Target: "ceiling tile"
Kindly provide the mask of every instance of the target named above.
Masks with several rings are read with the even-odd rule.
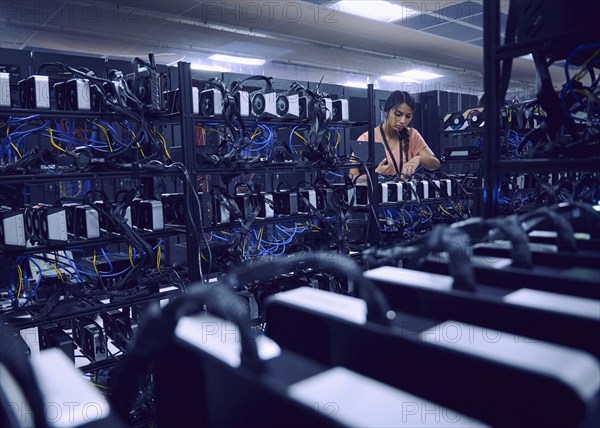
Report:
[[[431,12],[439,15],[448,20],[455,20],[468,19],[472,16],[483,12],[483,8],[482,5],[472,1],[466,1],[462,2],[456,2],[442,8],[437,9]]]
[[[458,21],[470,24],[483,28],[483,24],[484,20],[483,18],[483,14],[474,14],[460,20]]]
[[[484,18],[482,13],[480,14],[475,14],[459,20],[459,22],[462,22],[473,25],[483,28],[484,24]],[[505,29],[507,20],[507,13],[500,13],[500,31],[504,33]]]
[[[483,38],[479,38],[479,39],[472,40],[467,43],[469,43],[474,45],[483,47]]]
[[[417,30],[419,30],[444,23],[449,22],[449,21],[439,17],[426,14],[422,14],[420,15],[414,16],[407,19],[402,19],[393,23],[397,25]]]
[[[440,25],[434,26],[422,31],[432,34],[464,42],[470,40],[475,39],[479,37],[483,37],[483,31],[462,25],[458,23],[450,22]]]

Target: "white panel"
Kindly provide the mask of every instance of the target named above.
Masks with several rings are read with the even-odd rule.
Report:
[[[82,373],[75,368],[73,364],[58,347],[41,351],[39,355],[32,355],[31,359],[34,372],[39,384],[45,403],[46,416],[52,427],[71,427],[78,426],[105,418],[110,414],[109,404],[99,391],[82,377]]]
[[[503,299],[507,303],[552,311],[589,318],[596,320],[600,320],[600,301],[597,300],[536,290],[523,288],[504,296]]]
[[[435,345],[476,356],[537,373],[557,379],[567,384],[584,400],[591,399],[597,392],[600,387],[600,367],[594,357],[587,353],[570,348],[528,338],[519,337],[509,333],[484,328],[456,321],[450,320],[424,331],[420,335],[421,339]]]
[[[451,291],[454,280],[449,276],[394,267],[390,266],[383,266],[365,272],[363,276],[376,281],[381,281],[421,288],[427,288],[442,291]]]
[[[367,309],[365,300],[308,287],[300,287],[296,289],[275,294],[270,299],[286,303],[301,308],[306,308],[318,312],[343,319],[358,324],[365,324],[367,319]]]
[[[292,385],[288,389],[288,395],[349,427],[446,427],[463,428],[487,425],[437,404],[369,378],[341,367],[336,367]]]
[[[241,351],[241,337],[238,329],[236,325],[230,322],[212,315],[207,314],[191,317],[184,317],[179,320],[175,332],[176,336],[203,351],[221,360],[232,367],[239,367],[241,363],[240,355]],[[281,351],[280,347],[271,339],[265,336],[260,336],[260,340],[256,341],[259,357],[264,360],[274,358],[280,355]]]

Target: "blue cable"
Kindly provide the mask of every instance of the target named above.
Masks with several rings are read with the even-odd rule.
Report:
[[[70,257],[69,258],[66,251],[63,251],[64,256],[67,260],[69,263],[69,264],[73,270],[75,275],[80,283],[83,283],[83,280],[80,275],[78,270],[75,266],[73,262]]]
[[[113,267],[112,263],[110,259],[105,252],[103,248],[100,248],[102,254],[106,261],[108,265],[110,270],[107,272],[110,273],[113,271]]]
[[[228,239],[226,238],[224,238],[214,233],[211,233],[211,236],[220,240],[224,241],[228,241]]]
[[[407,214],[410,219],[411,226],[414,228],[414,221],[412,216],[407,210],[403,208],[403,211]]]
[[[36,282],[36,284],[33,289],[29,294],[23,306],[27,305],[33,296],[34,296],[38,289],[41,282],[42,276],[42,270],[38,263],[36,263],[32,257],[28,257],[28,260],[35,265],[38,269],[39,275],[38,273],[38,278]]]
[[[12,125],[16,123],[17,123],[34,119],[39,119],[40,117],[40,115],[39,114],[35,114],[27,117],[21,118],[16,118],[10,117],[7,122],[9,124],[7,125]]]

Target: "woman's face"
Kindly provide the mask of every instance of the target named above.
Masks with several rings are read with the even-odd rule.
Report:
[[[389,130],[393,129],[399,132],[404,128],[408,127],[412,119],[413,113],[412,108],[405,103],[401,103],[391,108],[387,114],[386,123]]]

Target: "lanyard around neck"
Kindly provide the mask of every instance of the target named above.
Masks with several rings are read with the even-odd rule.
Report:
[[[400,155],[401,165],[400,169],[399,169],[395,159],[395,157],[391,149],[387,140],[387,138],[383,129],[383,123],[382,125],[381,123],[379,128],[382,136],[383,142],[386,148],[386,149],[390,155],[395,169],[398,176],[400,177],[401,175],[401,171],[403,160],[402,152],[400,149]],[[403,142],[399,142],[400,145]]]

